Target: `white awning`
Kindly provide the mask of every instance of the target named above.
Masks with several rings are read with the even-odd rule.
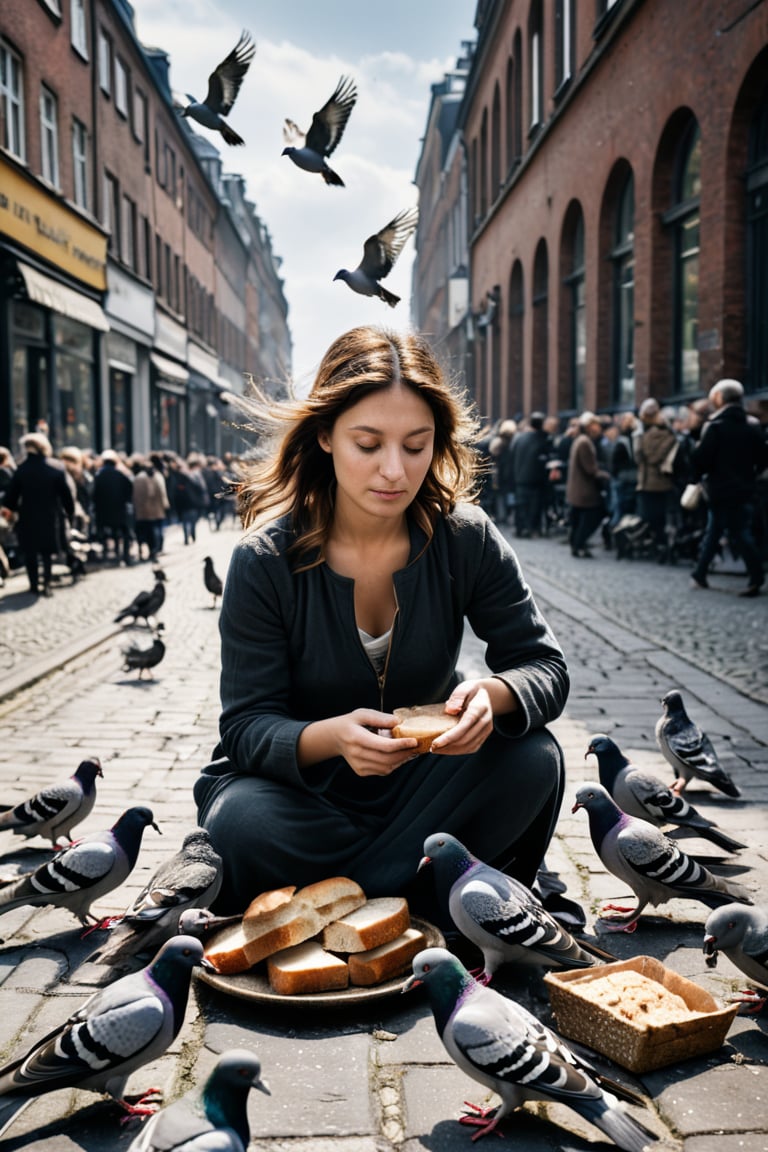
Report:
[[[185,384],[189,378],[189,373],[187,369],[178,363],[155,352],[150,353],[150,360],[160,374],[161,375],[172,381]]]
[[[91,298],[63,285],[19,260],[18,267],[23,277],[29,298],[39,304],[95,329],[106,332],[110,327],[104,312],[100,305]]]

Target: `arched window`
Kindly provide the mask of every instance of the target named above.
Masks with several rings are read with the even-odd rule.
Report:
[[[746,176],[747,198],[747,290],[748,294],[747,321],[747,343],[748,365],[746,386],[750,392],[765,388],[768,377],[768,87],[756,110],[750,132],[749,165]]]
[[[529,16],[528,30],[529,64],[530,129],[532,132],[540,126],[543,116],[543,31],[542,8],[541,0],[532,0]]]
[[[538,409],[546,412],[548,408],[547,394],[548,390],[548,257],[546,241],[542,238],[537,245],[534,263],[533,282],[533,337],[531,375],[531,411]]]
[[[501,185],[501,100],[498,82],[495,87],[492,108],[491,131],[491,175],[490,202],[493,203],[498,195]]]
[[[516,260],[511,271],[509,287],[508,331],[509,335],[507,415],[513,415],[519,419],[523,413],[523,385],[524,292],[523,271],[521,262]]]
[[[635,397],[634,332],[634,178],[630,171],[618,198],[615,223],[614,244],[610,253],[613,269],[613,402],[620,406],[633,405]]]
[[[700,230],[701,140],[698,123],[692,118],[678,145],[676,176],[673,192],[674,202],[664,216],[664,224],[672,230],[674,267],[673,272],[674,293],[673,308],[673,388],[676,394],[694,393],[700,391],[700,374],[698,340],[699,256]]]
[[[586,311],[585,288],[584,225],[583,214],[579,205],[573,205],[569,226],[569,235],[565,237],[564,250],[566,254],[564,284],[567,293],[568,327],[567,362],[570,387],[570,406],[576,411],[583,411],[585,407],[586,357]]]

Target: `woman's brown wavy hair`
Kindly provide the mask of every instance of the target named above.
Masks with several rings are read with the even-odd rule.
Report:
[[[332,457],[320,448],[317,436],[331,431],[339,415],[371,393],[391,387],[398,379],[419,394],[431,408],[435,423],[434,450],[430,467],[410,511],[429,538],[439,515],[448,514],[457,502],[476,500],[478,489],[477,455],[472,445],[477,436],[477,423],[467,400],[450,387],[428,342],[418,334],[393,332],[370,325],[353,328],[334,341],[324,356],[309,396],[276,401],[257,389],[241,403],[252,420],[252,429],[267,440],[266,451],[260,452],[260,459],[243,467],[243,479],[237,486],[237,509],[244,527],[257,527],[278,516],[289,514],[297,538],[291,549],[301,557],[303,568],[321,562],[333,519],[335,484]]]

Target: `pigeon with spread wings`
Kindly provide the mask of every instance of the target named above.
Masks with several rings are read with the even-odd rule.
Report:
[[[311,126],[306,134],[290,119],[285,120],[283,130],[285,145],[282,155],[287,155],[297,167],[309,172],[321,174],[326,184],[344,187],[344,181],[327,165],[327,160],[340,141],[357,98],[356,86],[351,78],[342,75],[333,94],[320,110],[314,113]]]
[[[194,120],[205,128],[220,132],[225,142],[230,145],[244,145],[244,140],[222,119],[231,111],[255,53],[256,47],[249,34],[244,30],[236,46],[209,76],[207,96],[201,103],[193,96],[187,93],[188,104],[180,107],[181,115]]]
[[[355,270],[340,269],[333,280],[344,280],[352,290],[361,295],[378,297],[393,308],[401,298],[387,290],[379,282],[390,273],[406,241],[418,226],[418,210],[414,208],[402,211],[377,233],[365,240],[363,259]]]

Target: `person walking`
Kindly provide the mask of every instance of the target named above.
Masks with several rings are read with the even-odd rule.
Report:
[[[64,517],[70,522],[76,509],[73,492],[63,466],[51,461],[52,449],[49,439],[41,433],[28,433],[19,441],[26,454],[25,458],[14,472],[2,497],[4,516],[9,520],[13,513],[17,513],[16,534],[23,555],[31,594],[37,596],[40,592],[40,574],[42,568],[43,596],[52,596],[52,558],[62,547],[61,529]]]
[[[649,397],[640,405],[639,414],[641,427],[634,439],[634,453],[638,471],[637,488],[637,511],[650,530],[656,552],[656,557],[661,563],[667,558],[667,517],[672,495],[675,491],[671,460],[673,453],[679,449],[675,434],[662,415],[658,401]]]
[[[704,482],[708,504],[707,523],[691,581],[693,589],[708,589],[707,574],[722,537],[725,533],[744,561],[748,576],[748,586],[738,594],[743,597],[758,596],[765,579],[761,558],[753,537],[751,524],[756,496],[757,478],[768,466],[768,445],[758,423],[750,420],[743,406],[744,389],[740,382],[733,379],[723,379],[716,383],[708,394],[715,411],[703,428],[700,440],[692,454],[691,465],[693,482]]]
[[[169,505],[165,482],[162,474],[155,466],[151,459],[140,460],[133,482],[133,501],[137,544],[140,562],[144,558],[154,563],[162,549],[163,539],[162,527]],[[142,550],[143,546],[147,551],[147,556],[143,557]]]
[[[131,475],[120,465],[117,453],[110,448],[101,453],[101,466],[95,474],[93,486],[93,504],[97,538],[104,548],[104,558],[107,558],[108,542],[112,544],[115,564],[122,559],[127,566],[132,563],[130,547],[131,543],[130,521],[132,514],[132,501],[133,481]]]
[[[527,429],[517,434],[511,446],[511,469],[515,493],[515,535],[520,538],[538,537],[542,534],[544,518],[549,488],[549,476],[547,464],[554,450],[552,438],[544,429],[545,413],[536,411],[530,415]]]
[[[209,499],[200,459],[196,456],[190,456],[184,466],[179,470],[176,480],[176,508],[182,525],[185,545],[196,542],[196,529],[199,518],[208,509]]]
[[[569,457],[566,496],[570,511],[570,542],[572,555],[577,558],[592,558],[592,553],[588,547],[589,539],[601,523],[605,510],[603,490],[610,480],[609,474],[600,467],[595,444],[603,432],[601,420],[592,411],[584,411],[579,418],[580,431],[572,443]]]

